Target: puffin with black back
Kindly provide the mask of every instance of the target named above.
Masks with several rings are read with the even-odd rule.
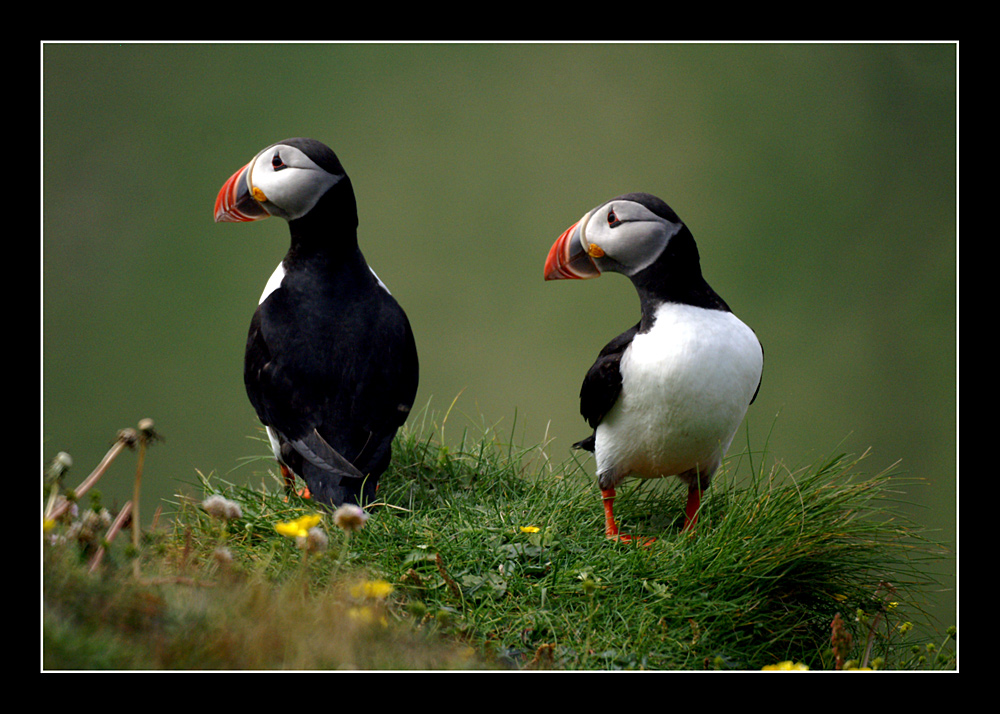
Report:
[[[545,266],[545,280],[594,278],[607,270],[627,275],[638,293],[641,313],[639,322],[608,343],[587,373],[580,392],[581,414],[595,431],[573,447],[593,451],[605,508],[605,533],[610,539],[627,540],[631,537],[620,534],[613,510],[616,486],[628,475],[646,478],[677,476],[689,486],[683,530],[690,531],[696,525],[702,491],[707,489],[760,387],[764,352],[754,332],[733,314],[728,305],[704,280],[697,247],[689,229],[666,203],[651,194],[630,192],[590,210],[559,237],[549,251]]]
[[[248,397],[264,426],[288,486],[298,474],[315,500],[329,506],[374,501],[378,479],[390,463],[393,437],[409,415],[418,385],[418,356],[407,315],[367,263],[358,245],[358,212],[352,183],[335,153],[320,141],[294,137],[266,147],[225,182],[215,202],[215,222],[246,222],[276,216],[287,220],[292,240],[288,251],[267,282],[250,325],[245,354],[244,379]]]

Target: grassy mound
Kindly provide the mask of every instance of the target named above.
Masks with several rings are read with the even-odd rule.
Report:
[[[841,455],[793,472],[744,455],[731,458],[706,496],[695,536],[679,532],[685,491],[676,480],[626,483],[615,507],[624,532],[656,538],[646,545],[605,540],[600,496],[589,469],[573,460],[554,464],[543,446],[520,449],[488,427],[449,450],[424,423],[397,438],[394,461],[361,528],[342,530],[325,511],[308,538],[275,527],[318,512],[313,503],[285,493],[271,476],[256,486],[235,486],[214,475],[199,478],[196,495],[178,498],[141,540],[140,549],[80,538],[67,516],[48,531],[43,552],[43,667],[47,669],[454,669],[511,668],[592,669],[758,669],[791,661],[815,670],[867,666],[887,669],[954,668],[950,643],[943,652],[920,638],[920,600],[929,585],[922,566],[940,552],[896,512],[904,480],[891,472],[863,474],[863,459]],[[94,550],[102,544],[107,552],[90,573]]]

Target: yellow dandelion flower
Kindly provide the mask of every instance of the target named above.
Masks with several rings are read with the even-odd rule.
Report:
[[[352,587],[350,592],[352,597],[360,599],[369,599],[383,600],[395,590],[392,584],[383,580],[376,580],[374,581],[367,581],[358,584]]]
[[[384,614],[381,614],[372,608],[367,606],[353,607],[348,609],[347,613],[350,618],[358,623],[366,625],[377,624],[384,626],[388,626],[388,621]]]
[[[306,515],[292,521],[286,522],[280,522],[275,525],[276,531],[283,536],[296,538],[299,537],[307,537],[310,529],[318,525],[322,518],[321,514],[313,514],[311,515]]]
[[[790,661],[784,661],[782,662],[762,667],[762,671],[808,671],[809,669],[808,665],[801,663],[797,663]]]
[[[536,526],[521,526],[520,531],[524,533],[536,533],[540,531],[540,528]]]
[[[295,522],[280,522],[275,525],[276,531],[280,534],[287,537],[297,537],[299,534],[299,529]]]

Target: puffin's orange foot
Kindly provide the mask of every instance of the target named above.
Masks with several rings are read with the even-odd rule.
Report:
[[[608,539],[626,543],[636,542],[636,544],[645,547],[653,543],[657,539],[653,538],[646,538],[620,534],[618,526],[614,518],[613,511],[613,502],[616,496],[615,490],[613,489],[602,489],[602,495],[606,519],[605,534]]]
[[[638,546],[643,547],[650,547],[657,539],[654,537],[641,537],[628,535],[617,534],[613,535],[607,535],[608,539],[624,543],[634,543]]]
[[[295,494],[304,499],[311,499],[311,494],[307,487],[303,487],[305,488],[295,490]],[[284,502],[288,503],[288,496],[286,495]]]
[[[285,486],[286,491],[290,492],[294,491],[299,497],[306,499],[310,499],[311,495],[307,486],[300,489],[295,489],[295,475],[283,464],[279,464],[280,469]],[[286,495],[285,501],[286,503],[288,499]]]

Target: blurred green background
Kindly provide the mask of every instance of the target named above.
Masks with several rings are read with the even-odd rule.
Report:
[[[288,247],[287,224],[277,219],[251,224],[213,224],[214,199],[223,182],[267,144],[295,135],[319,138],[337,151],[358,192],[361,249],[409,314],[421,355],[421,383],[416,405],[442,413],[458,395],[445,438],[486,422],[530,445],[549,435],[551,458],[560,462],[587,430],[578,412],[578,386],[601,345],[637,320],[637,300],[629,281],[614,274],[595,281],[543,282],[541,266],[554,239],[587,210],[624,191],[648,191],[665,199],[693,230],[709,282],[762,338],[766,356],[763,386],[748,420],[752,446],[794,469],[835,451],[872,451],[866,467],[874,473],[901,459],[900,471],[926,481],[900,495],[913,517],[953,550],[957,547],[957,300],[956,47],[951,44],[444,44],[45,44],[42,48],[43,90],[42,321],[42,460],[67,450],[76,462],[69,482],[74,485],[96,465],[119,429],[150,416],[167,439],[148,456],[144,492],[151,505],[213,469],[234,482],[260,481],[263,461],[234,470],[241,457],[268,452],[241,382],[245,332],[264,283]],[[931,606],[945,626],[956,622],[955,558],[939,567],[943,590]],[[99,486],[107,501],[128,500],[135,458],[123,458]]]

